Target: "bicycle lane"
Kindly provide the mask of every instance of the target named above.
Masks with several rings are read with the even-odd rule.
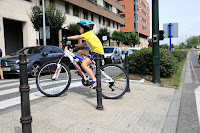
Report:
[[[197,87],[198,89],[199,83],[199,76],[197,72],[200,71],[200,69],[196,66],[200,64],[197,64],[196,54],[192,53],[189,52],[187,57],[186,64],[185,76],[183,82],[183,88],[182,92],[181,101],[179,112],[177,127],[176,132],[179,133],[198,132],[200,131],[199,121],[198,114],[198,109],[197,111],[198,106],[197,97],[195,97],[195,91]]]

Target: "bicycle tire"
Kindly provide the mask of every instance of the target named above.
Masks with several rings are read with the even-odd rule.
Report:
[[[58,78],[54,79],[52,79],[52,77],[55,72],[57,67],[57,63],[51,62],[52,63],[47,63],[42,66],[39,70],[36,77],[36,83],[38,88],[41,93],[48,97],[56,97],[61,95],[68,90],[68,88],[71,82],[71,74],[69,68],[63,63],[61,63],[61,71]]]
[[[103,66],[102,65],[101,70],[104,71],[110,78],[111,76],[114,81],[114,83],[103,82],[105,78],[101,73],[101,80],[102,96],[107,99],[117,99],[124,95],[126,91],[128,88],[128,82],[129,78],[125,70],[120,66],[116,64],[107,64]]]

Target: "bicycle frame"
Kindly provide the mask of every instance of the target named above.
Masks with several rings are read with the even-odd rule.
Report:
[[[80,59],[78,60],[84,61],[84,59],[80,57],[79,56],[72,53],[73,51],[73,49],[69,49],[68,51],[67,47],[65,47],[63,55],[60,59],[57,64],[57,68],[55,73],[52,78],[52,79],[56,79],[59,75],[61,70],[60,67],[61,67],[60,62],[63,57],[64,55],[64,57],[68,57],[69,58],[71,63],[73,63],[73,64],[78,71],[82,78],[86,80],[89,80],[89,76],[86,76],[85,74],[77,63],[75,59]],[[109,80],[100,81],[103,82],[113,82],[115,81],[104,72],[105,71],[100,70],[100,72]],[[95,67],[95,63],[96,62],[92,61],[93,63],[90,65],[91,67],[92,72]]]

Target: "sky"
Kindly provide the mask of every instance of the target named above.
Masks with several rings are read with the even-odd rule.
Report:
[[[185,42],[187,38],[191,37],[192,36],[196,36],[200,35],[200,0],[158,0],[159,2],[159,30],[163,30],[163,24],[172,23],[178,23],[178,38],[172,38],[172,42],[174,45],[178,45],[182,42]],[[152,0],[145,0],[149,3],[150,9],[150,37],[148,38],[152,38]],[[169,38],[165,38],[164,40],[159,42],[160,45],[165,44],[169,44]]]

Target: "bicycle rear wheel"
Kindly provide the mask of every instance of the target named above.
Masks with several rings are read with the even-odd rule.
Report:
[[[105,72],[105,74],[112,78],[113,82],[104,82],[109,80],[108,79],[108,78],[102,74],[101,73],[101,78],[102,96],[107,99],[116,99],[124,95],[126,91],[128,86],[127,85],[129,79],[127,74],[125,70],[123,68],[116,64],[107,64],[100,69]]]
[[[59,76],[55,79],[52,78],[55,73],[55,72],[57,68],[57,63],[48,63],[44,65],[43,65],[39,70],[36,77],[36,83],[38,88],[41,93],[48,97],[55,97],[59,96],[68,90],[68,88],[71,82],[71,75],[69,69],[65,64],[61,63],[61,70]]]

